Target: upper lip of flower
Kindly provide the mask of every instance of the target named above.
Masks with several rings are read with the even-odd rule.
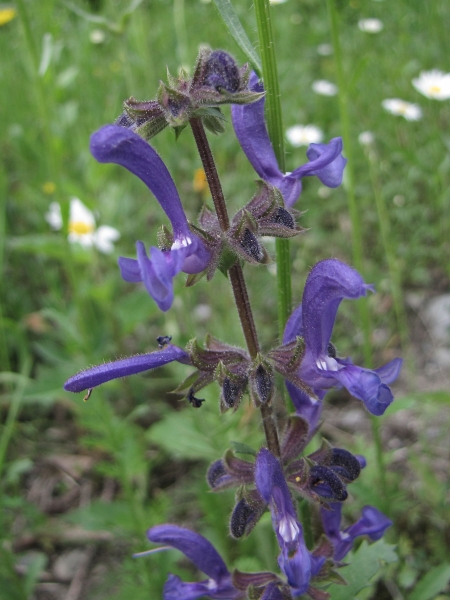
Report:
[[[288,343],[297,336],[303,336],[305,341],[305,354],[299,369],[299,377],[317,392],[338,385],[343,385],[356,397],[363,401],[366,407],[372,414],[382,415],[393,399],[392,393],[387,385],[395,380],[399,373],[402,363],[401,359],[395,359],[383,367],[374,371],[355,366],[349,359],[334,358],[327,353],[336,315],[340,302],[345,298],[356,299],[367,294],[368,290],[374,291],[372,286],[365,284],[359,273],[344,263],[334,259],[329,259],[317,263],[308,276],[305,286],[302,302],[292,314],[285,328],[284,343]]]
[[[120,164],[141,179],[154,195],[172,224],[174,239],[171,249],[162,253],[157,248],[153,248],[153,260],[148,258],[142,241],[137,244],[138,260],[124,258],[118,259],[124,279],[135,282],[143,281],[149,293],[155,300],[161,310],[168,310],[173,302],[173,288],[172,279],[181,270],[191,274],[203,271],[209,262],[210,253],[201,240],[191,231],[173,180],[162,160],[152,147],[131,130],[115,125],[106,125],[91,136],[91,152],[99,162]]]

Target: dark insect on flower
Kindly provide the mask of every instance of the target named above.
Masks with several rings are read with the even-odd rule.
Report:
[[[337,352],[335,347],[330,341],[327,345],[327,352],[328,356],[332,358],[336,358],[337,356]]]
[[[171,342],[172,338],[172,336],[160,336],[156,338],[156,340],[158,343],[158,347],[161,349]]]
[[[191,405],[195,408],[200,408],[205,400],[206,399],[202,399],[195,397],[193,388],[191,388],[188,393],[187,398]]]

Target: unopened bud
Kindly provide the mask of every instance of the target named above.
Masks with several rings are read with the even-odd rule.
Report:
[[[340,474],[351,482],[359,476],[361,469],[358,459],[345,449],[335,448],[332,451],[331,463],[329,465],[338,475]]]
[[[240,73],[235,61],[229,54],[220,50],[218,50],[211,53],[206,61],[203,81],[204,85],[215,88],[218,91],[224,90],[230,93],[234,93],[238,91],[240,87]]]
[[[227,476],[227,472],[224,465],[223,461],[220,459],[211,464],[208,469],[206,476],[207,482],[209,486],[213,489],[217,487],[221,479]]]
[[[250,256],[254,261],[259,262],[263,262],[265,255],[261,246],[256,236],[247,228],[246,228],[241,239],[240,243],[246,254]]]
[[[279,224],[291,229],[295,229],[295,223],[293,218],[291,214],[284,208],[280,206],[272,217],[272,221]]]
[[[330,468],[323,466],[317,465],[310,468],[309,478],[309,482],[312,489],[320,496],[327,498],[331,498],[338,501],[344,501],[348,495],[344,485],[339,477]]]

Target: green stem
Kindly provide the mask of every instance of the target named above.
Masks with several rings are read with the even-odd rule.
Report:
[[[344,72],[339,33],[338,17],[334,0],[326,0],[330,28],[334,53],[337,79],[340,122],[344,148],[348,161],[345,171],[344,186],[346,190],[352,231],[352,246],[353,262],[357,270],[362,272],[364,259],[361,223],[355,196],[355,181],[353,167],[352,143],[350,133],[350,124],[347,83],[350,79],[345,76]],[[370,317],[367,302],[362,298],[358,303],[359,318],[363,334],[363,350],[366,368],[372,368],[372,355],[370,335],[371,329]],[[373,437],[376,449],[377,465],[381,488],[386,491],[385,465],[378,420],[372,416],[371,420]]]
[[[284,135],[275,49],[272,29],[269,0],[255,0],[254,4],[258,31],[259,43],[262,60],[264,86],[266,92],[265,107],[268,132],[278,163],[281,172],[285,173]],[[279,333],[282,338],[286,322],[291,312],[292,302],[290,246],[288,239],[276,239],[276,248],[278,307]]]
[[[21,376],[17,383],[16,387],[13,393],[6,420],[0,441],[0,479],[4,469],[7,451],[13,434],[14,428],[22,401],[25,390],[28,383],[31,369],[31,361],[30,357],[27,357],[23,364]]]
[[[401,277],[396,258],[391,229],[390,217],[377,175],[376,164],[376,158],[372,149],[370,147],[366,153],[369,165],[369,170],[378,216],[381,236],[388,267],[391,291],[394,303],[394,308],[396,315],[397,323],[400,334],[400,339],[403,353],[406,353],[408,348],[408,327],[404,307]]]

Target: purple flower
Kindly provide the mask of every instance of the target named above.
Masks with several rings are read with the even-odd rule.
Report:
[[[151,353],[138,355],[96,366],[80,372],[67,380],[64,386],[64,389],[71,392],[80,392],[87,389],[91,389],[108,381],[160,367],[174,361],[176,361],[186,364],[190,364],[189,356],[183,349],[174,345],[168,344],[163,348]]]
[[[334,548],[334,560],[341,561],[351,549],[355,538],[367,534],[372,541],[378,541],[383,535],[386,529],[392,525],[392,521],[377,509],[371,506],[363,506],[361,518],[354,524],[342,531],[340,529],[342,504],[338,503],[330,503],[331,510],[321,509],[321,515],[325,533],[332,543]]]
[[[305,343],[305,353],[298,372],[299,377],[321,398],[326,390],[335,386],[345,386],[354,397],[362,400],[369,412],[377,416],[382,415],[393,400],[393,395],[387,384],[392,383],[398,376],[402,363],[402,359],[395,359],[378,369],[371,370],[353,365],[349,358],[343,359],[337,357],[335,348],[330,341],[336,315],[340,302],[345,298],[356,299],[367,294],[368,290],[373,291],[372,286],[365,283],[357,271],[336,259],[329,259],[317,263],[310,272],[305,285],[302,302],[292,314],[285,328],[284,343],[289,343],[297,336],[303,336]],[[290,385],[288,391],[293,392],[293,402],[305,406],[305,393],[300,394]]]
[[[342,141],[340,137],[334,138],[327,144],[310,144],[307,151],[308,163],[299,167],[289,174],[284,174],[280,171],[274,151],[269,138],[264,118],[264,98],[251,104],[232,106],[232,117],[234,129],[240,144],[250,162],[260,177],[279,189],[283,195],[286,206],[290,207],[296,202],[300,195],[302,189],[301,178],[315,174],[324,185],[333,188],[338,186],[342,183],[343,171],[347,160],[342,155]],[[260,92],[265,91],[254,72],[250,75],[249,90]]]
[[[149,528],[147,535],[150,541],[170,546],[180,551],[196,565],[198,569],[207,575],[209,579],[196,583],[184,583],[177,575],[170,574],[164,586],[163,595],[164,600],[193,600],[203,597],[224,600],[232,600],[239,597],[241,593],[233,586],[230,574],[222,558],[209,541],[202,536],[187,529],[175,525],[165,524]]]
[[[209,262],[210,253],[201,240],[191,231],[174,183],[165,165],[154,149],[140,137],[129,129],[113,125],[106,125],[92,135],[90,147],[92,154],[99,162],[120,164],[141,179],[155,196],[172,224],[173,232],[173,240],[169,247],[162,250],[155,247],[151,247],[151,258],[148,257],[144,244],[138,240],[137,245],[137,260],[120,257],[119,264],[123,279],[130,282],[143,282],[147,290],[162,311],[167,311],[173,303],[173,277],[181,271],[191,274],[203,271]]]
[[[293,595],[298,596],[306,592],[313,572],[313,560],[304,542],[302,526],[298,521],[292,500],[280,463],[269,450],[262,448],[257,455],[255,470],[255,481],[258,491],[264,500],[270,507],[273,524],[281,551],[278,560],[278,564],[285,575]]]

